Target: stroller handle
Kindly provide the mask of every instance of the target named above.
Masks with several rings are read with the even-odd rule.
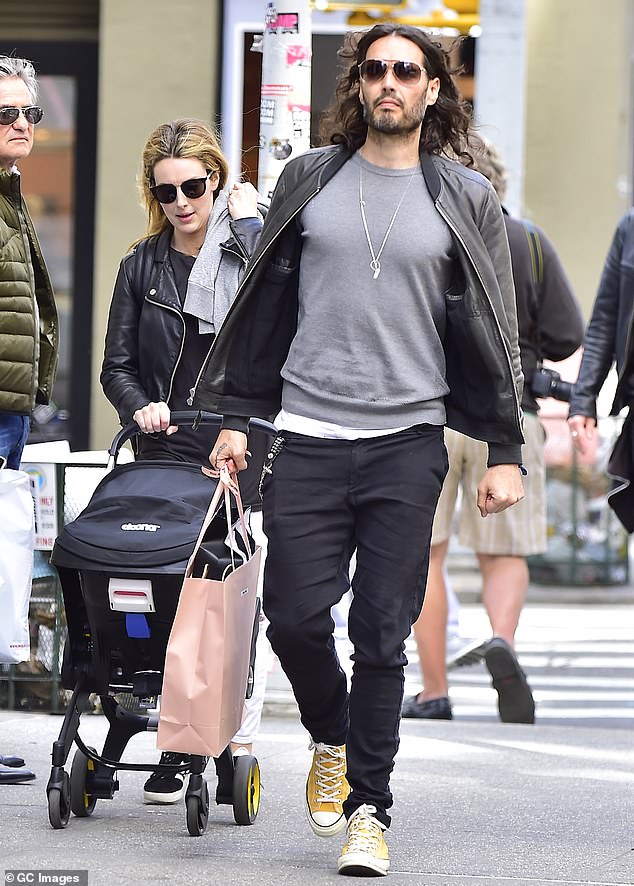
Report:
[[[170,424],[177,425],[192,423],[196,421],[201,424],[216,424],[220,428],[223,416],[218,414],[196,410],[174,411],[170,416]],[[124,443],[138,434],[143,433],[136,422],[132,421],[122,428],[114,438],[108,451],[109,457],[109,466],[114,466],[119,452]],[[270,434],[276,435],[277,431],[274,425],[269,422],[256,418],[250,418],[250,428]]]

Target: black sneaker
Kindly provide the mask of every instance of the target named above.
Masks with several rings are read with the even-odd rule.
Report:
[[[35,773],[24,767],[7,766],[6,764],[0,764],[0,784],[17,784],[35,779]]]
[[[419,702],[416,695],[407,697],[403,700],[401,714],[402,718],[429,719],[452,720],[453,718],[451,703],[448,697],[442,697]]]
[[[25,761],[23,758],[16,756],[10,756],[0,755],[0,766],[15,767],[25,767]]]
[[[498,695],[498,708],[501,721],[509,723],[523,723],[532,724],[535,720],[535,705],[531,690],[525,675],[513,650],[505,640],[500,637],[494,637],[487,645],[484,657],[486,665],[492,677],[492,683]]]
[[[184,790],[185,774],[180,772],[164,772],[158,771],[150,776],[144,785],[143,798],[145,803],[172,804],[179,802],[183,796]],[[162,752],[159,764],[178,765],[189,761],[189,756],[170,752]]]

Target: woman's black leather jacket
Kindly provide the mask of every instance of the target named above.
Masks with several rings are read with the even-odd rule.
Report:
[[[615,362],[619,378],[610,414],[617,415],[625,405],[631,403],[634,392],[634,333],[632,328],[634,321],[634,209],[630,209],[619,222],[604,266],[591,318],[585,335],[583,356],[577,381],[574,386],[570,404],[570,415],[579,415],[596,418],[596,398],[612,366]]]
[[[174,273],[168,254],[173,232],[171,228],[160,234],[143,240],[123,258],[119,268],[110,309],[103,364],[100,379],[107,398],[115,407],[123,424],[130,422],[135,411],[150,402],[164,401],[169,404],[172,382],[181,357],[185,332],[185,325]],[[230,221],[231,237],[222,244],[223,260],[246,264],[260,235],[260,226],[253,224],[253,218]]]

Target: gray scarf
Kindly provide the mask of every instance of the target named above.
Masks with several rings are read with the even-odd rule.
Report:
[[[243,270],[242,262],[234,261],[223,261],[223,251],[219,245],[233,236],[229,224],[230,216],[227,207],[228,193],[223,190],[216,197],[208,223],[204,242],[190,272],[183,311],[199,319],[199,334],[217,333],[234,299]]]

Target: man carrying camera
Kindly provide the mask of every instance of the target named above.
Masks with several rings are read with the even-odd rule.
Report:
[[[463,491],[459,530],[459,541],[476,552],[482,577],[482,597],[492,628],[492,639],[479,647],[497,692],[501,721],[534,723],[535,708],[532,693],[514,652],[514,637],[530,580],[526,557],[546,550],[546,497],[543,449],[544,432],[539,420],[537,398],[553,397],[569,401],[572,385],[561,380],[557,373],[542,366],[542,359],[561,360],[571,355],[582,343],[584,324],[581,310],[552,244],[534,225],[511,218],[505,210],[505,222],[509,241],[516,294],[520,352],[525,382],[523,400],[525,445],[522,452],[527,471],[524,500],[488,521],[481,520],[474,500],[477,480],[486,461],[486,448],[479,442],[446,428],[445,440],[450,462],[434,519],[429,574],[423,612],[414,626],[423,681],[423,691],[404,700],[402,716],[415,718],[452,719],[446,667],[447,598],[445,580],[445,563],[459,486]],[[502,202],[506,191],[507,172],[494,146],[486,142],[482,153],[475,156],[476,168],[490,180]]]

